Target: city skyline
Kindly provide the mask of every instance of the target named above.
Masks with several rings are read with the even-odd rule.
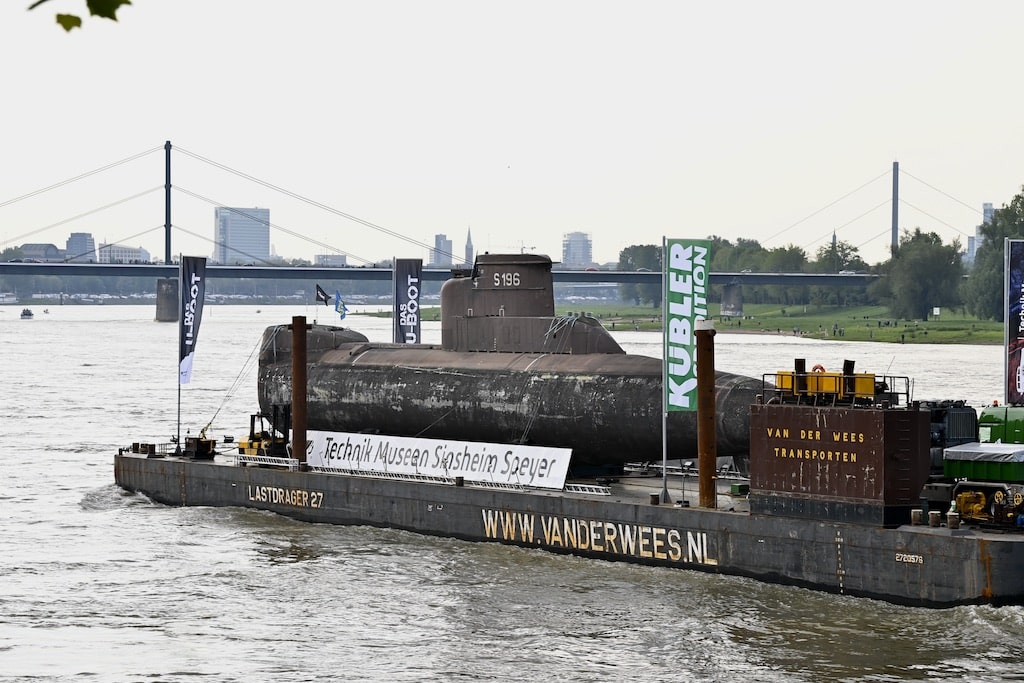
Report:
[[[637,8],[569,2],[543,8],[444,1],[428,7],[401,1],[389,8],[312,0],[282,15],[266,6],[186,1],[125,5],[117,23],[88,17],[83,28],[66,35],[43,9],[0,6],[0,48],[13,68],[7,90],[11,102],[0,174],[0,245],[61,241],[68,231],[87,232],[163,256],[163,141],[175,144],[173,163],[173,253],[212,254],[208,215],[214,206],[270,206],[275,213],[269,240],[280,257],[312,259],[318,254],[347,254],[351,266],[396,257],[428,259],[433,235],[472,232],[476,251],[532,251],[558,257],[563,234],[590,233],[595,263],[607,263],[632,244],[659,244],[663,236],[757,240],[767,249],[797,245],[811,256],[835,234],[873,264],[889,257],[891,162],[900,161],[900,228],[929,230],[966,247],[987,201],[998,209],[1022,191],[1024,146],[1017,119],[1024,97],[1014,83],[1024,49],[1015,37],[1024,6],[1000,0],[979,4],[871,1],[851,6],[794,1],[770,6],[748,1],[705,4],[653,2]],[[246,34],[272,35],[272,50],[256,50]],[[154,152],[98,175],[90,172],[146,150]],[[224,97],[226,81],[259,103]],[[172,35],[190,45],[187,51],[162,49]],[[95,102],[67,116],[68,103]],[[243,6],[246,31],[236,30]]]
[[[269,241],[269,208],[219,207],[215,215],[214,230],[222,239],[214,241],[214,254],[207,257],[215,264],[271,265],[296,261],[305,261],[314,266],[331,267],[352,267],[345,254],[317,252],[312,256],[283,257],[278,255]],[[71,232],[66,240],[67,247],[63,250],[52,243],[27,242],[20,245],[7,245],[22,250],[25,256],[44,261],[111,262],[161,263],[163,259],[143,248],[103,242],[97,248],[92,233]],[[563,235],[560,260],[552,255],[553,262],[566,269],[584,269],[590,267],[615,267],[616,261],[600,263],[592,259],[592,239],[588,233],[574,231]],[[433,235],[434,246],[428,250],[427,267],[449,267],[454,265],[455,243],[443,233]],[[991,222],[995,208],[991,202],[982,204],[982,222],[975,226],[975,231],[960,242],[965,265],[973,263],[976,251],[983,241],[980,231],[984,224]],[[468,230],[462,264],[472,264],[475,253],[470,232]],[[241,226],[233,240],[224,224],[233,217],[240,220]],[[381,257],[373,265],[390,261],[392,257]],[[836,247],[837,237],[833,232],[831,243],[832,249]],[[247,233],[254,229],[262,234],[255,237]],[[814,261],[814,255],[808,253],[808,261]],[[172,260],[177,260],[178,254],[172,254]],[[226,254],[236,254],[232,260]]]

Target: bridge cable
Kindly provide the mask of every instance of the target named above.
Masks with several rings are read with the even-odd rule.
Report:
[[[102,211],[163,189],[163,184],[113,202],[76,215],[46,226],[41,227],[10,239],[5,239],[3,243],[6,244],[19,241],[25,238],[85,217]]]
[[[276,337],[277,333],[285,326],[279,325],[274,330],[274,334],[269,334],[257,341],[239,372],[227,390],[221,402],[210,419],[200,432],[200,437],[203,437],[226,404],[239,390],[258,366],[257,362],[263,351],[267,349]]]
[[[111,163],[99,168],[65,180],[60,182],[2,202],[0,202],[0,208],[37,195],[96,174],[135,160],[164,148],[160,146],[139,153],[116,162]]]
[[[933,190],[975,212],[981,214],[982,212],[975,207],[937,188],[904,170],[900,169],[901,174],[905,175],[919,182]]]
[[[964,236],[970,236],[958,228],[934,216],[912,204],[901,199],[900,203],[905,205],[938,222]]]
[[[164,229],[165,225],[161,224],[121,239],[124,241],[130,240],[136,238],[154,231]],[[74,261],[80,258],[93,253],[94,252],[84,252],[73,256],[69,255],[65,255],[65,262],[69,262]],[[100,248],[96,251],[102,252],[102,244]]]
[[[177,146],[177,151],[248,180],[264,186],[315,207],[365,226],[432,252],[436,251],[432,246],[401,234],[395,231],[376,224],[286,189],[196,154]],[[447,255],[455,258],[452,254]]]
[[[865,241],[855,246],[859,250],[860,248],[869,244],[880,237],[886,236],[891,233],[891,228],[885,228],[880,232],[872,236]]]
[[[331,245],[318,241],[274,223],[259,218],[246,213],[245,211],[232,207],[228,207],[223,204],[212,199],[176,185],[173,189],[210,204],[216,207],[226,208],[230,208],[237,213],[256,222],[266,225],[320,247],[334,251],[353,258],[366,264],[372,263],[372,261],[363,258],[355,254],[337,248]],[[222,244],[215,242],[219,246],[227,246]],[[239,250],[232,248],[235,252]]]
[[[213,244],[215,246],[225,246],[224,244],[215,240],[176,224],[172,224],[172,228],[189,235]],[[246,257],[253,260],[253,262],[260,261],[268,265],[272,265],[269,261],[249,254],[237,248],[233,248],[233,251]]]
[[[807,246],[809,247],[827,238],[830,233],[834,233],[855,222],[884,206],[890,203],[891,199],[887,199],[882,202],[845,223],[830,230],[821,237],[810,242]]]
[[[817,210],[780,231],[766,238],[764,242],[769,242],[777,237],[834,205],[880,179],[892,172],[888,170],[875,177]]]

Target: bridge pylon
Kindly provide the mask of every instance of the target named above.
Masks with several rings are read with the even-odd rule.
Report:
[[[156,297],[156,316],[155,320],[158,322],[177,322],[179,314],[179,290],[177,278],[161,278],[157,280]]]

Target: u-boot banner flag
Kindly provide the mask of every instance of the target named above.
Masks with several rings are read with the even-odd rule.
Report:
[[[186,384],[190,382],[194,356],[202,314],[205,292],[205,273],[206,259],[202,257],[181,257],[179,286],[181,297],[181,305],[179,331],[179,384]]]
[[[420,343],[421,331],[419,308],[421,285],[422,259],[395,259],[394,272],[394,335],[393,339],[395,343]]]

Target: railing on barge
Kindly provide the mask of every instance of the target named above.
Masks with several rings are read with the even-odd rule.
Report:
[[[762,395],[766,403],[775,402],[818,406],[849,407],[883,407],[910,406],[912,387],[910,379],[906,376],[886,375],[854,372],[854,361],[844,361],[843,371],[827,371],[821,364],[814,365],[808,373],[804,359],[796,359],[793,371],[776,371],[762,376]]]

